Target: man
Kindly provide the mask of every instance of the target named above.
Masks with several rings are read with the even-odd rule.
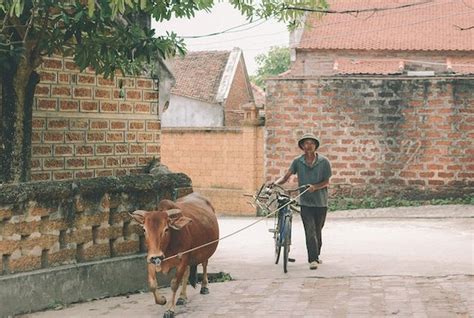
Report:
[[[310,184],[308,191],[303,194],[300,198],[301,212],[305,232],[308,261],[312,270],[317,268],[322,261],[319,257],[321,251],[322,241],[321,232],[325,222],[328,204],[328,191],[327,189],[331,175],[331,168],[329,160],[327,158],[316,152],[320,144],[319,140],[312,134],[304,134],[298,141],[299,148],[304,151],[304,154],[294,159],[286,174],[275,181],[274,184],[283,184],[288,180],[291,175],[296,174],[298,178],[298,182],[299,186]]]

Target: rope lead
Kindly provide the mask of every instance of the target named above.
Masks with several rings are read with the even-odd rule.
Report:
[[[204,244],[174,255],[166,258],[162,260],[162,262],[177,257],[181,259],[183,255],[204,247],[215,243],[220,241],[237,234],[238,233],[253,226],[258,223],[271,216],[272,216],[280,210],[287,206],[293,201],[298,198],[310,189],[309,188],[308,186],[306,189],[297,196],[280,207],[273,211],[267,215],[262,217],[256,221],[244,227],[225,236],[216,240],[209,242]]]

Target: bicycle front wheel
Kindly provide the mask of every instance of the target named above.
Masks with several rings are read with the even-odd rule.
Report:
[[[280,234],[277,232],[276,231],[274,239],[275,243],[275,264],[278,264],[280,256],[281,251]]]
[[[287,273],[288,259],[289,251],[290,247],[291,227],[290,218],[286,216],[284,224],[284,231],[282,240],[283,250],[283,263],[284,273]]]

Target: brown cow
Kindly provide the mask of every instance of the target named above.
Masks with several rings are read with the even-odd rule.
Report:
[[[209,201],[195,192],[174,202],[169,200],[161,200],[156,211],[146,211],[140,210],[133,212],[132,217],[144,227],[147,247],[148,279],[149,286],[157,304],[163,305],[167,302],[165,297],[160,295],[157,289],[156,272],[168,273],[172,268],[176,268],[176,276],[171,280],[172,298],[163,317],[174,317],[176,301],[176,293],[180,283],[184,283],[177,304],[182,304],[187,300],[186,289],[188,277],[194,288],[196,281],[196,268],[198,264],[203,264],[203,277],[201,287],[201,294],[208,294],[207,266],[208,260],[216,250],[218,243],[216,242],[187,253],[178,254],[191,249],[219,239],[219,231],[217,219],[213,208]],[[179,257],[167,258],[179,254]]]

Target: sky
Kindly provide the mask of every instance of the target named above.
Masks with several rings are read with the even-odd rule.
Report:
[[[215,36],[210,36],[194,39],[185,39],[188,51],[221,50],[232,50],[235,46],[242,49],[249,75],[255,74],[258,67],[254,59],[258,54],[267,53],[272,46],[288,46],[289,40],[289,35],[285,23],[272,20],[262,20],[234,29],[229,32]],[[179,36],[198,36],[223,31],[243,24],[248,23],[238,10],[234,9],[227,3],[217,3],[210,13],[202,12],[197,13],[195,17],[191,19],[174,19],[164,22],[152,22],[152,26],[155,30],[157,35],[164,35],[168,31],[173,31]]]

